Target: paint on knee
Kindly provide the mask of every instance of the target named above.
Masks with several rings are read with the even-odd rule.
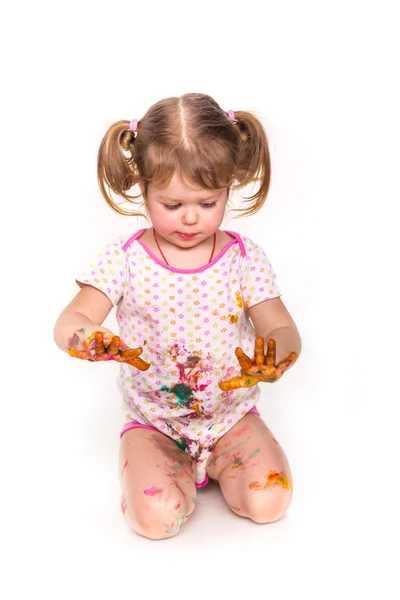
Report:
[[[179,502],[179,507],[177,510],[177,515],[175,519],[173,520],[171,524],[166,524],[164,525],[168,528],[164,532],[171,535],[178,533],[183,523],[186,521],[187,517],[184,512],[183,508],[181,507]]]
[[[284,489],[288,490],[292,489],[292,484],[290,478],[283,472],[272,471],[272,469],[269,474],[265,476],[266,481],[264,482],[254,481],[249,484],[249,489],[257,491],[264,491],[270,489],[276,485],[280,485]]]
[[[146,489],[144,490],[144,494],[148,496],[156,497],[160,500],[163,492],[162,488],[155,486],[150,487],[152,488]]]
[[[123,466],[121,473],[121,479],[123,475],[125,470],[128,466],[128,460],[126,460]]]

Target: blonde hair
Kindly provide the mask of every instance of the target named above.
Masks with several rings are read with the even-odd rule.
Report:
[[[143,216],[141,212],[127,211],[112,199],[111,192],[136,206],[141,195],[145,201],[148,186],[168,183],[175,172],[179,173],[183,180],[202,188],[211,189],[231,188],[240,189],[252,183],[258,183],[257,192],[245,198],[246,206],[237,210],[245,216],[255,214],[265,202],[270,184],[271,163],[267,137],[264,127],[252,113],[243,111],[234,111],[235,121],[231,121],[226,112],[208,95],[194,93],[164,99],[154,104],[137,123],[137,134],[129,130],[129,121],[118,121],[109,128],[102,140],[98,153],[98,181],[102,194],[109,205],[119,214]],[[129,196],[128,191],[141,181],[143,187],[143,194]]]

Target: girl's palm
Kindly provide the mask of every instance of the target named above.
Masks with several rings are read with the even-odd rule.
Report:
[[[76,333],[71,340],[71,346],[68,351],[70,356],[93,362],[106,361],[112,360],[133,366],[142,371],[147,370],[151,365],[138,357],[144,352],[142,348],[131,349],[122,342],[120,337],[100,331],[95,331],[87,338],[82,341]]]
[[[227,391],[244,387],[251,387],[260,382],[268,382],[272,383],[281,378],[284,373],[297,359],[297,352],[290,353],[287,358],[282,360],[276,365],[276,343],[273,339],[268,340],[267,349],[267,353],[264,355],[264,337],[258,336],[255,341],[254,354],[254,359],[252,360],[243,352],[241,348],[236,348],[235,353],[241,368],[241,376],[225,381],[219,383],[220,390]]]

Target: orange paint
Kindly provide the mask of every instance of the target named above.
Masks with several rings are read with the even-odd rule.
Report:
[[[287,357],[276,364],[276,341],[270,338],[267,343],[267,352],[264,351],[264,338],[258,335],[255,340],[254,351],[254,360],[246,355],[240,347],[235,348],[235,353],[241,369],[241,375],[218,383],[219,388],[223,391],[229,391],[240,388],[251,387],[261,382],[267,382],[272,383],[280,379],[288,368],[292,366],[297,359],[298,355],[296,352],[291,352]]]
[[[278,473],[277,471],[272,471],[266,476],[266,482],[264,483],[256,481],[249,483],[249,489],[260,491],[263,491],[275,486],[276,485],[280,485],[284,489],[291,490],[291,482],[287,475],[282,472]]]
[[[244,305],[242,296],[241,295],[239,292],[236,292],[235,295],[236,303],[239,308],[243,308]]]
[[[88,360],[93,362],[114,360],[118,362],[124,362],[142,371],[149,369],[150,364],[139,358],[143,351],[141,347],[133,349],[129,348],[120,340],[119,336],[112,336],[109,343],[105,341],[103,332],[96,331],[82,341],[83,350],[72,347],[68,348],[68,352],[70,356],[84,360]],[[70,340],[74,347],[76,344],[75,335]],[[106,333],[106,340],[108,338]]]

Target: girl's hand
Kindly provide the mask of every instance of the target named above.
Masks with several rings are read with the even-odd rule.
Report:
[[[236,348],[235,353],[239,362],[242,372],[241,377],[235,377],[229,380],[218,383],[221,390],[227,391],[243,387],[251,387],[260,382],[268,382],[272,383],[280,379],[286,370],[296,361],[298,356],[296,352],[290,353],[287,358],[282,360],[276,365],[276,343],[273,339],[268,340],[266,356],[264,353],[264,337],[257,337],[255,341],[254,358],[253,362],[240,348]]]
[[[83,329],[78,331],[69,339],[69,347],[68,352],[70,356],[89,361],[94,362],[114,360],[114,361],[126,363],[142,371],[148,370],[150,364],[137,357],[144,352],[142,348],[131,349],[122,342],[119,336],[114,335],[110,330],[102,329],[91,333],[87,338],[84,337],[85,333]]]

